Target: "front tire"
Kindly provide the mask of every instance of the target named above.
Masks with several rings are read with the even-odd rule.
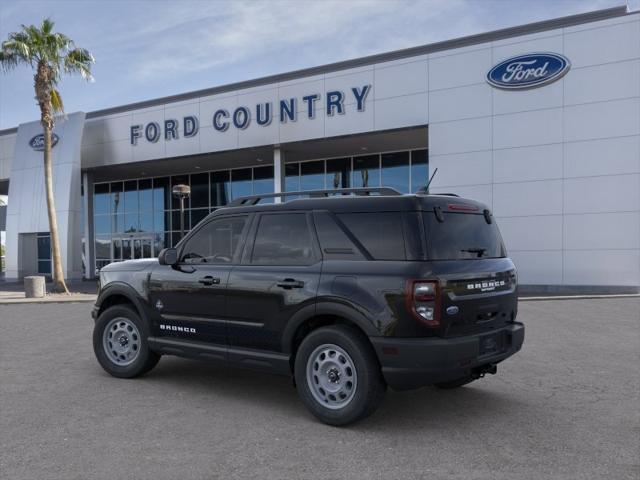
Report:
[[[295,361],[295,378],[300,398],[313,415],[326,424],[340,426],[355,422],[372,414],[382,401],[386,388],[375,353],[362,334],[347,326],[338,325],[316,329],[304,338],[298,350]]]
[[[104,370],[116,378],[132,378],[140,376],[148,372],[158,363],[161,356],[149,349],[147,341],[149,331],[146,324],[134,309],[126,305],[116,305],[108,308],[100,314],[94,328],[93,337],[94,352],[98,361]]]

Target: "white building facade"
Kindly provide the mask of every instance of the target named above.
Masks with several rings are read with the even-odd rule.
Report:
[[[552,20],[444,42],[85,114],[73,114],[57,124],[54,157],[55,192],[66,273],[70,278],[94,277],[96,269],[112,261],[153,256],[162,248],[175,244],[180,238],[178,205],[169,192],[174,184],[190,184],[192,192],[185,220],[187,229],[231,199],[248,194],[324,188],[390,186],[408,194],[420,189],[437,168],[430,193],[448,192],[485,202],[496,216],[508,250],[519,270],[519,283],[547,290],[590,290],[636,292],[640,289],[640,15],[621,7]],[[37,151],[39,124],[35,122],[0,132],[0,195],[8,192],[6,278],[47,271],[48,228],[43,196],[41,153]]]

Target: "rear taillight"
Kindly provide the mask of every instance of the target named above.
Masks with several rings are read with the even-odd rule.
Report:
[[[407,307],[418,321],[430,327],[438,327],[440,324],[440,314],[439,310],[440,302],[439,294],[440,295],[438,283],[434,281],[410,280],[407,284],[406,301],[407,299]]]

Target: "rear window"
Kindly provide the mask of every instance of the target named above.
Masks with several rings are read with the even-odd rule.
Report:
[[[507,256],[495,221],[487,223],[483,214],[457,213],[443,213],[443,222],[438,221],[434,212],[423,213],[427,238],[428,258],[432,260],[452,260],[486,258],[498,258]]]
[[[405,260],[406,256],[402,223],[402,215],[397,212],[388,212],[384,213],[349,213],[337,215],[340,220],[352,234],[372,256],[376,260]]]

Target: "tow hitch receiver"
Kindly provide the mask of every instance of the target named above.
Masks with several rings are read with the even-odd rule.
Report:
[[[486,374],[490,374],[494,375],[497,371],[497,366],[494,364],[487,364],[473,369],[471,374],[472,378],[476,379],[483,378]]]

